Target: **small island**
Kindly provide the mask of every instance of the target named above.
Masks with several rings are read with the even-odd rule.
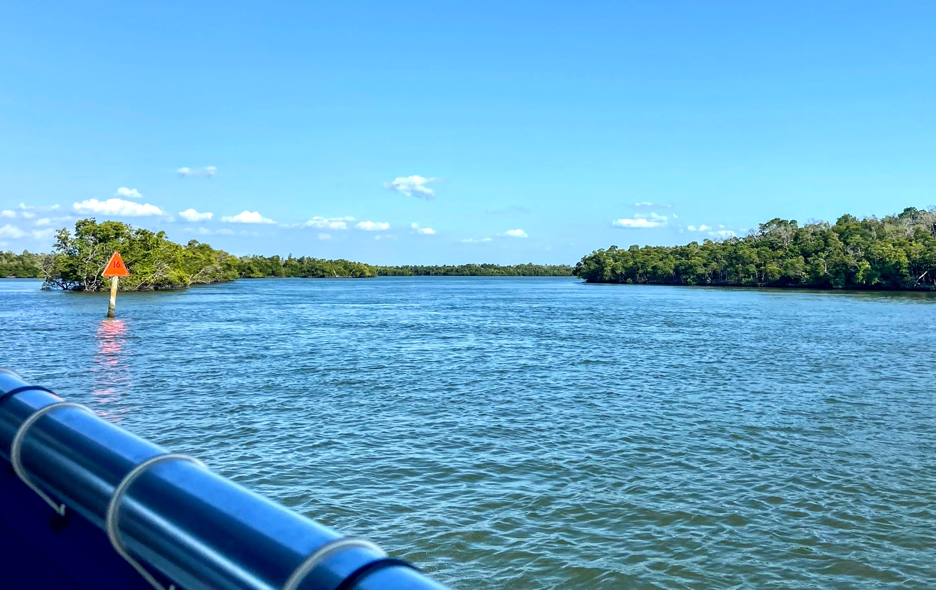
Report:
[[[706,240],[673,247],[633,246],[625,250],[615,247],[594,251],[577,263],[573,274],[590,283],[606,283],[840,289],[910,290],[936,290],[936,208],[925,210],[909,207],[899,214],[881,218],[869,217],[860,220],[851,215],[843,215],[833,224],[818,222],[800,225],[794,220],[774,219],[762,224],[747,236],[719,241]]]
[[[231,281],[241,278],[290,277],[324,278],[329,277],[364,278],[377,276],[376,266],[344,260],[328,260],[309,257],[249,256],[238,257],[195,240],[183,245],[170,241],[163,231],[155,232],[115,221],[98,222],[93,218],[76,221],[74,233],[65,228],[58,230],[52,253],[42,254],[5,252],[0,259],[0,277],[44,278],[43,288],[76,291],[101,291],[107,287],[101,272],[114,251],[119,251],[132,274],[119,282],[120,291],[135,291],[183,289],[193,285]]]

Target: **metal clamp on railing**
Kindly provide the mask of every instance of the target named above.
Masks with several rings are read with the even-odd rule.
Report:
[[[386,554],[378,545],[366,540],[354,537],[345,537],[327,543],[308,556],[296,569],[283,586],[281,590],[298,590],[307,575],[329,556],[337,552],[350,547],[360,547],[369,549],[385,558]]]
[[[132,471],[125,476],[115,490],[108,505],[105,520],[105,531],[114,549],[157,590],[166,590],[162,584],[158,581],[138,562],[127,552],[120,537],[119,524],[119,511],[122,499],[132,483],[149,468],[157,464],[170,460],[180,460],[192,462],[200,466],[205,467],[203,463],[186,455],[173,453],[166,453],[149,459],[136,466]],[[175,590],[175,585],[170,585],[169,590]]]
[[[70,517],[59,525],[106,535],[119,560],[128,562],[143,578],[133,588],[145,583],[157,589],[180,587],[189,590],[445,590],[405,561],[391,558],[378,546],[362,539],[341,537],[338,533],[245,489],[212,472],[194,458],[171,453],[134,436],[99,417],[82,405],[66,402],[45,388],[27,385],[16,374],[0,369],[0,457],[10,461],[18,478],[61,515],[68,505]],[[0,529],[16,519],[6,517],[0,504]],[[98,583],[77,584],[73,587],[108,588]],[[23,485],[11,477],[3,480],[3,485]],[[90,550],[76,542],[74,553]],[[18,564],[4,564],[4,572]]]
[[[75,403],[62,401],[48,405],[34,412],[27,420],[22,423],[15,433],[10,449],[10,460],[14,471],[18,477],[48,504],[61,516],[65,515],[65,504],[57,503],[30,480],[23,466],[22,459],[22,448],[25,437],[31,427],[42,417],[52,411],[68,408],[78,408],[89,411],[85,406]]]

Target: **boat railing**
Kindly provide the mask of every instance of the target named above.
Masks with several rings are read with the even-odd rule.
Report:
[[[6,547],[0,553],[5,588],[174,589],[327,590],[441,590],[445,588],[405,561],[390,557],[373,542],[343,535],[212,472],[197,459],[169,452],[103,419],[83,405],[67,402],[45,387],[27,384],[18,374],[0,368],[0,457],[10,464],[0,477],[0,534]]]

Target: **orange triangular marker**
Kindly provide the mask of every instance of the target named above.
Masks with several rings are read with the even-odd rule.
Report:
[[[115,251],[107,265],[102,277],[126,277],[130,275],[119,253]]]

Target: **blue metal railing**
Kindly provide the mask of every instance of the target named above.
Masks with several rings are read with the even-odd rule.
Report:
[[[151,588],[285,590],[445,590],[442,586],[403,561],[387,557],[375,544],[346,537],[209,471],[196,460],[166,453],[163,449],[129,433],[76,404],[66,404],[51,391],[27,384],[17,374],[0,369],[0,456],[14,467],[0,477],[0,538],[6,547],[0,554],[5,583],[18,579],[18,588]]]

